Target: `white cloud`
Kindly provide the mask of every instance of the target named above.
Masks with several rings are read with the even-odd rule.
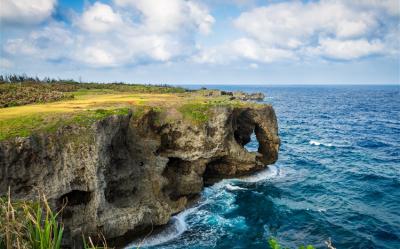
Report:
[[[366,39],[350,40],[341,41],[343,40],[326,39],[320,40],[320,44],[314,51],[314,53],[327,57],[334,59],[349,60],[358,58],[370,55],[382,53],[384,49],[384,45],[378,40],[370,42]]]
[[[82,15],[79,21],[79,26],[83,29],[90,32],[106,32],[123,24],[121,16],[114,12],[112,8],[108,5],[100,3],[101,2],[97,2],[88,8]]]
[[[115,0],[115,2],[118,6],[125,7],[130,7],[139,12],[142,16],[142,21],[145,28],[150,32],[176,32],[182,29],[197,29],[205,34],[209,33],[211,27],[215,20],[208,12],[207,8],[194,1],[176,0],[163,1],[155,0]]]
[[[117,61],[115,54],[104,48],[100,46],[90,46],[83,49],[83,53],[78,56],[82,56],[79,59],[89,65],[102,67],[100,66],[114,66],[118,64]]]
[[[259,67],[259,65],[255,63],[251,63],[250,65],[249,63],[249,67],[253,69],[258,69]]]
[[[31,31],[26,37],[7,40],[2,48],[8,53],[15,55],[27,55],[47,60],[65,59],[77,62],[93,67],[113,67],[131,64],[157,62],[166,62],[191,55],[195,51],[194,42],[197,33],[208,34],[215,19],[209,13],[206,7],[196,2],[180,0],[165,1],[141,0],[118,0],[114,3],[108,4],[96,2],[86,7],[82,14],[74,16],[73,26],[64,26],[53,21],[46,27]]]
[[[34,24],[39,23],[43,21],[49,17],[52,13],[54,9],[56,4],[56,0],[5,0],[1,0],[0,13],[0,19],[5,22],[27,24]]]
[[[204,64],[222,64],[228,61],[231,61],[227,58],[227,54],[224,52],[231,52],[227,49],[222,47],[217,47],[205,48],[198,46],[197,48],[198,52],[192,57],[192,60],[197,63]]]
[[[204,34],[208,34],[211,32],[211,28],[215,21],[214,17],[209,14],[207,9],[205,7],[193,2],[187,2],[188,8],[189,6],[189,11],[191,18],[194,22],[195,24],[198,28],[200,32]]]
[[[2,41],[3,51],[14,56],[23,55],[44,60],[65,60],[92,67],[117,67],[134,64],[165,63],[172,61],[189,60],[196,63],[227,64],[233,62],[242,62],[246,66],[279,61],[293,61],[322,58],[327,59],[352,60],[378,54],[395,56],[399,54],[399,15],[398,1],[356,0],[352,1],[334,0],[311,1],[307,2],[295,1],[281,3],[271,2],[264,6],[254,7],[252,0],[243,6],[248,6],[248,10],[243,12],[233,21],[233,25],[239,32],[225,30],[220,34],[211,32],[215,20],[208,8],[199,0],[114,0],[108,3],[95,2],[86,6],[82,13],[72,15],[72,25],[55,21],[50,18],[57,0],[19,1],[2,0],[0,15],[2,20],[38,23],[48,19],[45,26],[33,28],[23,36],[10,36]],[[211,33],[211,40],[198,35]],[[204,42],[207,46],[200,46],[198,42]]]
[[[296,48],[311,42],[311,38],[316,35],[324,35],[344,38],[361,36],[365,34],[376,27],[377,21],[373,14],[369,12],[361,12],[357,13],[341,2],[335,1],[324,1],[308,3],[294,2],[275,4],[265,7],[256,8],[248,12],[243,13],[235,21],[236,27],[258,40],[269,45],[287,48]]]
[[[247,60],[259,62],[264,63],[269,63],[277,61],[290,60],[297,60],[296,55],[291,51],[278,48],[274,48],[263,45],[252,39],[246,38],[241,38],[226,43],[220,46],[216,47],[209,48],[205,47],[198,47],[198,53],[193,57],[193,61],[197,63],[206,64],[206,63],[213,64],[227,64],[234,61]]]
[[[5,58],[0,58],[0,68],[1,70],[6,69],[12,68],[15,65],[12,63],[13,62]]]
[[[295,59],[294,55],[291,51],[278,48],[270,47],[264,47],[259,43],[253,40],[245,38],[240,38],[242,39],[235,40],[232,44],[233,51],[239,56],[248,59],[261,62],[267,63],[280,60],[289,59]]]
[[[57,23],[52,23],[47,26],[38,30],[33,31],[26,37],[22,38],[8,39],[3,47],[4,51],[12,55],[25,55],[42,59],[47,60],[56,60],[68,57],[69,52],[74,44],[74,40],[71,32],[67,30],[64,26]]]
[[[193,52],[193,37],[198,32],[209,33],[214,20],[205,7],[192,1],[175,0],[169,1],[143,0],[115,0],[115,6],[98,3],[89,6],[79,19],[78,26],[84,30],[91,31],[95,37],[83,34],[76,53],[73,55],[74,59],[94,67],[113,66],[120,66],[126,64],[157,62],[167,62],[183,56],[187,56]],[[83,50],[84,58],[79,54]]]
[[[400,14],[400,1],[396,0],[351,0],[353,1],[348,1],[348,4],[353,5],[353,7],[358,8],[370,9],[373,8],[382,10],[388,14],[390,15],[399,16]]]
[[[394,0],[375,1],[371,0],[361,1],[345,1],[323,0],[322,1],[305,3],[298,1],[273,4],[263,7],[257,7],[243,13],[234,21],[234,25],[247,35],[233,42],[234,51],[246,58],[259,62],[270,62],[283,59],[291,59],[306,58],[310,56],[319,56],[336,59],[351,60],[374,54],[388,54],[397,49],[393,47],[393,35],[399,27],[391,25],[399,14],[398,1]],[[400,38],[396,38],[397,43]]]

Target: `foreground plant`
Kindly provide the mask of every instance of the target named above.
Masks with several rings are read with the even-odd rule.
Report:
[[[20,249],[60,249],[64,230],[63,224],[58,221],[58,217],[61,211],[54,213],[50,207],[44,194],[39,194],[39,201],[35,203],[24,201],[11,201],[10,192],[7,197],[0,197],[0,249],[9,249],[13,248]],[[85,238],[83,238],[83,247],[86,249],[105,249],[109,248],[105,241],[104,236],[100,237],[103,242],[101,247],[96,246],[89,236],[89,243],[86,243]]]
[[[20,222],[23,211],[23,203],[19,202],[12,204],[10,198],[10,193],[6,198],[0,198],[0,249],[11,248],[27,248],[27,241],[23,237],[24,224]]]
[[[289,249],[287,248],[283,248],[275,238],[271,237],[268,241],[269,245],[271,249]],[[325,243],[326,244],[328,249],[335,249],[332,244],[330,237]],[[311,245],[307,245],[307,246],[302,245],[297,248],[299,249],[315,249],[315,247]]]
[[[282,248],[278,241],[275,238],[271,237],[268,241],[269,245],[271,249],[289,249],[287,248]],[[300,249],[316,249],[311,245],[309,245],[305,246],[304,245],[297,247]]]
[[[90,236],[89,235],[88,240],[89,242],[86,241],[85,236],[82,236],[83,242],[83,248],[86,249],[106,249],[110,248],[108,247],[105,239],[104,236],[99,236],[101,241],[102,241],[102,246],[98,246],[94,244]]]
[[[29,242],[32,249],[57,249],[61,248],[61,242],[64,230],[63,225],[58,223],[57,219],[58,213],[54,213],[49,206],[46,197],[43,195],[41,195],[38,203],[32,206],[28,205],[25,205],[25,213],[28,220],[26,228]]]

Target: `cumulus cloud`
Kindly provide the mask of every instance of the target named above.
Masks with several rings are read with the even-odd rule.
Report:
[[[2,0],[0,16],[3,22],[45,23],[34,27],[23,35],[10,36],[2,40],[3,51],[12,56],[26,55],[44,60],[66,60],[93,67],[116,67],[128,65],[155,63],[166,63],[171,61],[186,60],[197,63],[226,64],[233,62],[243,62],[253,68],[263,63],[270,63],[278,61],[300,61],[312,59],[354,60],[372,55],[382,55],[399,56],[399,0],[356,0],[352,1],[338,0],[270,2],[264,6],[256,6],[254,1],[241,1],[247,9],[233,20],[228,40],[219,39],[220,34],[211,32],[213,25],[216,21],[202,0],[114,0],[106,3],[98,1],[86,5],[82,12],[71,16],[70,22],[65,23],[51,19],[57,0],[17,1]],[[207,46],[201,46],[199,41],[206,41]],[[207,42],[206,34],[212,37]]]
[[[0,14],[0,18],[2,22],[10,23],[29,24],[34,24],[42,22],[50,16],[54,10],[56,4],[56,0],[37,0],[33,1],[29,0],[2,0],[1,3]]]
[[[290,59],[295,59],[295,55],[291,51],[273,47],[264,47],[259,43],[251,39],[241,38],[242,39],[235,40],[232,44],[233,51],[238,55],[245,58],[256,61],[263,62],[267,63],[279,60]]]
[[[398,0],[386,0],[380,1],[366,0],[346,1],[323,0],[318,2],[313,1],[304,3],[300,1],[275,3],[260,7],[256,7],[242,13],[233,22],[234,26],[246,35],[224,45],[236,56],[225,57],[229,60],[243,58],[252,61],[266,63],[284,60],[296,60],[314,58],[336,59],[343,60],[352,60],[371,55],[384,54],[397,54],[399,40],[394,34],[398,33],[399,4]],[[214,52],[201,51],[197,58],[202,58],[201,62],[215,63],[220,61],[218,53]],[[226,50],[220,53],[227,54]]]
[[[189,55],[194,52],[193,39],[198,32],[205,34],[209,33],[214,20],[205,7],[197,3],[191,1],[175,0],[166,2],[149,0],[116,0],[114,6],[100,3],[95,3],[86,9],[76,23],[81,30],[90,32],[91,34],[80,35],[84,41],[79,41],[78,52],[74,55],[75,59],[92,66],[118,66],[128,64],[156,62],[165,62]],[[84,57],[80,54],[81,50]]]
[[[365,39],[351,40],[347,40],[341,41],[343,40],[327,39],[322,39],[319,44],[321,44],[317,48],[313,49],[315,54],[325,56],[333,59],[348,60],[354,59],[370,55],[382,53],[384,50],[384,46],[381,41],[375,40],[370,42]]]
[[[383,32],[381,23],[386,21],[386,17],[381,15],[380,10],[385,11],[389,14],[396,15],[398,12],[391,9],[395,6],[397,1],[355,1],[350,3],[349,1],[326,1],[305,3],[299,2],[293,2],[274,4],[264,7],[256,8],[248,12],[242,13],[234,22],[236,27],[246,33],[256,41],[260,47],[278,48],[294,52],[299,55],[305,51],[318,51],[318,54],[327,57],[348,60],[355,59],[372,54],[385,53],[385,48],[384,41],[374,37],[381,34]],[[373,37],[374,41],[368,40],[368,37]]]
[[[71,32],[66,29],[65,26],[57,23],[52,23],[47,26],[31,32],[27,37],[22,38],[8,39],[3,47],[4,51],[9,54],[14,55],[26,55],[46,60],[57,60],[68,57],[69,50],[71,49],[74,44],[74,40]]]
[[[275,46],[291,48],[296,48],[311,42],[311,38],[316,35],[334,36],[342,38],[357,37],[375,29],[378,21],[373,12],[357,12],[340,2],[336,1],[324,1],[316,3],[306,3],[297,2],[283,3],[252,9],[254,10],[242,14],[235,21],[235,26],[262,42]]]
[[[207,8],[197,2],[192,1],[178,0],[161,1],[155,0],[115,0],[115,2],[118,6],[125,7],[130,7],[137,11],[141,14],[143,26],[150,32],[175,32],[184,29],[192,29],[194,28],[206,34],[210,32],[211,26],[215,20],[208,12]]]
[[[73,26],[69,26],[53,21],[44,28],[40,28],[29,33],[26,37],[9,39],[5,43],[3,50],[12,55],[23,54],[47,60],[65,59],[78,62],[95,67],[113,67],[139,63],[165,62],[183,57],[188,57],[195,51],[194,38],[198,33],[209,34],[214,20],[207,8],[197,2],[180,0],[165,1],[141,0],[117,0],[113,3],[107,4],[99,2],[86,6],[82,13],[76,15],[72,21]]]
[[[92,32],[106,32],[118,27],[123,23],[121,16],[119,14],[115,13],[113,9],[109,5],[97,2],[88,8],[82,15],[79,20],[79,24],[81,28],[87,31]]]

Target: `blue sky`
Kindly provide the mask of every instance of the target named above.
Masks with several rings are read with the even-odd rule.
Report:
[[[32,75],[80,79],[87,81],[109,82],[120,81],[143,83],[197,84],[399,84],[400,64],[399,60],[400,46],[400,9],[398,0],[352,0],[291,1],[225,0],[112,0],[107,1],[27,0],[2,0],[0,9],[1,31],[0,48],[1,54],[0,63],[1,73],[25,73]]]

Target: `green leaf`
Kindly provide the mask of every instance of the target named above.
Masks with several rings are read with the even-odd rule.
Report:
[[[279,244],[275,238],[270,238],[268,241],[269,245],[271,249],[279,249],[281,248]]]

